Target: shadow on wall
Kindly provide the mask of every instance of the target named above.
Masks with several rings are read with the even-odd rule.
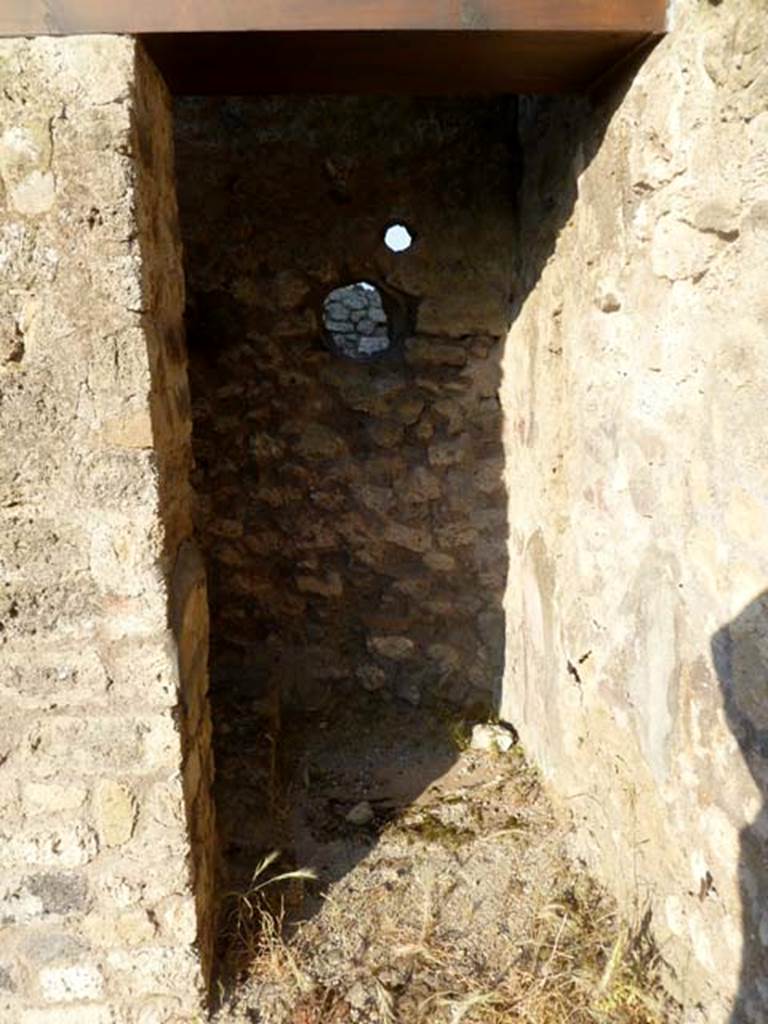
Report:
[[[279,691],[283,704],[318,707],[354,679],[354,686],[418,703],[435,695],[456,703],[497,702],[503,652],[502,596],[505,582],[505,505],[499,386],[501,348],[509,324],[513,189],[508,124],[502,102],[323,99],[283,99],[182,102],[177,117],[179,190],[187,261],[189,338],[200,533],[209,558],[213,681],[251,676],[253,686]],[[376,285],[395,329],[391,347],[355,361],[342,351],[323,309],[328,297],[359,280]],[[385,229],[397,218],[413,228],[413,249],[393,254],[384,244]]]
[[[318,867],[324,884],[344,873],[366,851],[343,824],[349,808],[373,792],[404,807],[448,768],[455,751],[427,732],[441,702],[486,714],[499,705],[504,643],[503,595],[506,582],[506,499],[499,390],[501,354],[509,324],[514,227],[514,129],[506,100],[283,98],[179,101],[176,112],[178,194],[185,248],[198,536],[207,561],[211,623],[211,690],[217,770],[216,799],[228,888],[246,882],[266,847],[290,847],[298,859],[319,856],[317,834],[338,831],[345,840]],[[312,806],[303,818],[279,802],[296,777],[311,779]],[[400,253],[386,247],[386,232],[397,221],[409,227],[414,244]],[[338,757],[306,756],[318,736]],[[343,339],[355,323],[365,337],[359,346]],[[381,750],[397,777],[381,779]],[[380,317],[390,322],[389,345],[382,345]],[[345,745],[340,719],[358,742]]]
[[[742,929],[743,947],[739,989],[730,1020],[734,1024],[759,1024],[765,1020],[765,1008],[768,1003],[768,663],[768,590],[753,601],[731,622],[714,634],[711,645],[713,661],[721,688],[727,722],[737,740],[743,757],[763,800],[763,805],[756,819],[740,832],[739,880],[742,908]]]
[[[619,96],[614,93],[596,113],[587,100],[525,100],[520,128],[549,217],[530,224],[513,203],[521,168],[515,101],[354,98],[183,100],[176,107],[177,178],[186,266],[198,536],[207,561],[211,618],[211,671],[217,806],[225,886],[245,886],[266,849],[280,846],[319,871],[321,888],[342,876],[375,845],[377,826],[412,802],[456,760],[439,707],[447,704],[469,716],[499,709],[504,647],[503,599],[507,582],[507,500],[499,389],[504,339],[574,206],[577,171],[591,161]],[[376,286],[402,326],[388,351],[368,360],[346,359],[329,337],[323,304],[334,290],[363,280]],[[547,162],[537,159],[536,139],[553,131],[552,105],[573,110],[572,130],[546,142]],[[385,229],[397,220],[413,231],[413,249],[393,254],[383,245]],[[346,815],[361,799],[373,802],[376,818],[364,831],[349,828]],[[515,250],[524,246],[526,275],[515,278]]]

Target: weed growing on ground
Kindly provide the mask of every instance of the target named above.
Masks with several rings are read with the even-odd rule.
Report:
[[[276,954],[283,945],[280,938],[284,914],[284,894],[286,885],[315,881],[316,875],[312,869],[283,870],[273,874],[270,869],[280,860],[281,851],[271,851],[257,864],[248,887],[244,890],[225,892],[222,897],[223,917],[222,936],[223,954],[222,958],[228,973],[236,976],[262,958],[265,948]]]

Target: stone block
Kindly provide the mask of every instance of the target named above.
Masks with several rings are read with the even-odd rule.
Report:
[[[86,573],[72,574],[67,567],[62,567],[61,573],[45,587],[32,582],[15,584],[12,593],[8,590],[0,594],[0,621],[6,638],[12,642],[27,641],[38,635],[54,637],[64,642],[73,639],[83,639],[92,633],[93,625],[103,611],[98,594]]]
[[[444,424],[444,428],[449,435],[456,435],[461,433],[465,426],[467,412],[462,403],[452,398],[445,398],[431,404],[436,417]]]
[[[460,345],[448,344],[431,338],[413,338],[406,344],[406,358],[409,364],[418,367],[447,367],[460,368],[466,365],[468,357],[466,349]]]
[[[87,795],[86,787],[77,783],[68,784],[27,782],[22,785],[22,807],[25,814],[32,816],[39,814],[71,814],[78,811],[84,805]]]
[[[115,715],[101,715],[85,718],[61,716],[41,721],[31,727],[27,739],[30,771],[43,780],[57,775],[65,765],[69,774],[85,778],[101,775],[108,769],[122,772],[143,773],[165,768],[173,770],[177,767],[180,755],[180,739],[176,722],[170,713],[138,718]]]
[[[191,1013],[182,1009],[182,1000],[169,996],[155,996],[136,1002],[130,1024],[198,1024],[200,1016],[196,1011]]]
[[[106,961],[110,976],[115,984],[125,987],[137,996],[154,994],[165,991],[188,994],[186,1002],[190,1007],[200,1000],[202,979],[199,960],[189,948],[155,946],[138,948],[133,950],[113,950],[106,953]]]
[[[384,541],[418,554],[422,554],[430,549],[432,542],[430,532],[427,527],[410,527],[401,523],[390,522],[384,530]]]
[[[437,664],[441,672],[447,674],[455,671],[459,669],[462,661],[462,656],[460,651],[450,645],[441,643],[437,643],[428,645],[427,652],[429,659]]]
[[[172,896],[160,904],[156,909],[155,915],[159,923],[161,934],[165,942],[171,945],[192,945],[197,937],[198,925],[194,900],[188,896]]]
[[[156,567],[163,551],[163,538],[160,525],[154,517],[149,517],[148,521],[137,520],[136,515],[120,515],[115,512],[101,515],[98,522],[93,524],[89,533],[89,556],[91,577],[102,594],[129,597],[139,597],[145,593],[160,588]]]
[[[398,496],[408,502],[416,504],[437,500],[441,494],[444,483],[438,474],[429,470],[422,466],[416,466],[398,489]]]
[[[61,643],[40,641],[35,644],[35,658],[30,658],[26,638],[6,645],[4,653],[4,670],[0,683],[0,693],[5,707],[15,706],[30,709],[47,707],[54,703],[58,706],[93,704],[106,704],[110,678],[97,651],[86,644],[67,641]]]
[[[467,459],[469,452],[469,447],[464,437],[449,441],[437,441],[429,445],[428,452],[429,463],[433,470],[441,470],[461,464]]]
[[[323,425],[315,423],[309,423],[304,428],[293,446],[296,454],[312,461],[343,458],[347,452],[347,443],[343,438]]]
[[[95,964],[82,963],[66,966],[44,968],[39,972],[38,981],[42,996],[46,1001],[59,1003],[81,1001],[91,1001],[101,998],[104,990],[104,980],[101,972]]]
[[[184,827],[185,820],[184,811],[184,791],[181,772],[175,774],[171,779],[155,782],[147,790],[142,803],[142,815],[169,832],[173,833]]]
[[[460,519],[456,522],[441,526],[436,529],[436,538],[441,547],[452,550],[458,548],[464,548],[476,545],[479,538],[477,530],[465,521]]]
[[[78,463],[73,489],[78,493],[82,505],[91,507],[97,510],[124,513],[130,509],[143,517],[152,514],[159,516],[159,507],[155,472],[156,458],[153,453],[143,450],[117,450],[84,451]]]
[[[30,875],[25,882],[25,888],[40,901],[42,912],[48,914],[71,914],[86,910],[89,900],[87,879],[81,874],[73,872],[52,871]]]
[[[98,842],[94,831],[82,822],[54,828],[34,830],[28,829],[10,836],[6,836],[0,844],[0,864],[5,868],[11,868],[22,863],[28,867],[47,867],[65,869],[87,865],[94,859],[98,852]]]
[[[296,578],[296,584],[300,592],[331,598],[340,598],[343,593],[343,580],[338,572],[330,572],[324,578],[300,574]]]
[[[88,567],[88,538],[81,525],[75,522],[62,522],[46,517],[8,513],[0,517],[0,562],[4,567],[4,576],[7,581],[22,580],[32,577],[40,584],[52,584],[61,575],[63,567],[75,572],[84,572]]]
[[[77,936],[57,929],[46,922],[39,925],[25,934],[19,946],[25,957],[34,965],[45,965],[62,962],[70,963],[81,959],[89,952],[86,946]]]
[[[133,792],[127,785],[113,780],[101,780],[95,784],[92,801],[93,814],[100,845],[104,847],[114,847],[123,845],[131,838],[136,823],[137,805]]]
[[[410,638],[403,636],[379,636],[369,638],[368,645],[372,652],[390,660],[399,661],[408,659],[415,654],[415,644]]]
[[[373,664],[359,666],[356,672],[356,676],[366,691],[373,692],[381,689],[386,685],[387,679],[387,674],[384,670]]]
[[[451,572],[456,569],[457,564],[456,560],[453,556],[443,552],[434,551],[425,553],[423,560],[426,566],[430,569],[436,572]]]
[[[116,641],[101,648],[98,657],[110,683],[109,692],[116,706],[135,707],[136,700],[141,699],[143,708],[170,708],[178,703],[180,690],[178,654],[176,642],[172,632],[169,628],[158,633]]]
[[[397,399],[392,407],[392,415],[401,423],[407,426],[412,426],[418,421],[424,409],[425,405],[424,399],[418,395],[410,395],[406,394]]]
[[[104,443],[119,447],[139,449],[152,449],[154,441],[152,422],[149,409],[144,407],[132,412],[123,413],[120,417],[107,420],[102,427]]]
[[[135,908],[119,915],[114,922],[114,928],[115,944],[130,947],[146,945],[151,945],[157,934],[157,925],[148,911],[142,908]]]

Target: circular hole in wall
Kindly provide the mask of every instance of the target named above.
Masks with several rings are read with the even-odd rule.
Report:
[[[385,245],[393,252],[398,253],[406,251],[413,245],[413,235],[403,223],[396,223],[387,228],[384,237]]]
[[[340,354],[354,360],[365,361],[383,355],[392,345],[390,326],[381,293],[377,287],[366,281],[360,281],[332,290],[325,298],[323,309],[323,321],[332,348]]]

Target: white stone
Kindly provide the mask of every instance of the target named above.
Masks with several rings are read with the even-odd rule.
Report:
[[[51,1002],[72,1002],[98,999],[103,993],[104,983],[100,970],[93,964],[80,964],[68,966],[44,968],[39,975],[40,987],[44,998]]]
[[[362,801],[354,806],[345,816],[345,820],[353,825],[362,826],[371,822],[374,818],[374,812],[371,804],[367,801]]]
[[[501,725],[485,723],[475,724],[472,730],[470,746],[473,750],[506,752],[510,750],[516,741],[510,730]]]

